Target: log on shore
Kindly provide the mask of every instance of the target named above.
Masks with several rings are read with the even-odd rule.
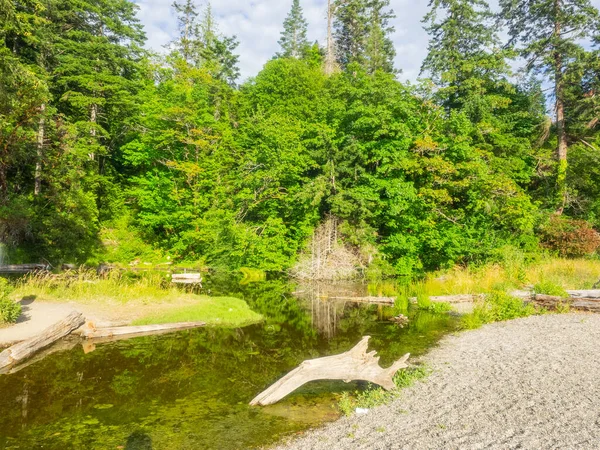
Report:
[[[382,387],[388,391],[396,388],[393,378],[397,371],[408,366],[406,362],[409,357],[408,353],[385,370],[379,366],[379,358],[374,351],[367,353],[368,343],[370,337],[366,336],[353,348],[347,352],[337,355],[304,361],[299,367],[293,370],[267,389],[254,398],[249,405],[257,405],[266,406],[277,402],[301,386],[308,382],[316,380],[341,380],[348,382],[355,380],[369,381]]]
[[[537,294],[533,296],[533,301],[536,305],[550,309],[556,309],[560,305],[567,306],[574,310],[600,313],[600,298],[585,298],[587,297],[579,298],[575,297],[565,298],[558,296],[554,296]]]
[[[176,323],[152,325],[115,327],[97,328],[91,323],[89,323],[82,329],[80,334],[85,338],[91,339],[104,338],[111,338],[119,336],[126,338],[166,332],[172,332],[202,327],[207,324],[204,322],[184,322],[180,323]]]
[[[0,353],[0,369],[16,364],[26,359],[70,333],[81,326],[85,321],[83,315],[77,311],[73,311],[64,319],[47,328],[38,335],[34,337],[12,346]]]
[[[596,299],[600,300],[600,289],[596,290],[596,289],[592,290],[568,290],[566,291],[572,299]]]

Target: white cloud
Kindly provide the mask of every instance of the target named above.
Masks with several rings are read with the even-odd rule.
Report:
[[[236,35],[241,43],[238,49],[242,79],[256,75],[267,61],[280,49],[278,43],[283,22],[291,6],[291,0],[212,0],[212,6],[219,23],[220,31],[226,35]],[[428,36],[422,27],[421,20],[427,11],[429,0],[391,0],[391,5],[397,16],[393,23],[396,30],[392,37],[397,51],[396,68],[403,70],[400,79],[414,81],[418,76],[421,64],[427,53]],[[177,21],[171,6],[173,0],[135,0],[140,7],[139,16],[147,34],[147,46],[154,51],[160,52],[164,50],[163,46],[175,38],[177,34]],[[305,16],[309,23],[309,40],[324,43],[326,34],[326,8],[327,0],[301,0]],[[198,0],[198,7],[204,7],[206,1]],[[600,0],[591,0],[595,6],[600,7]],[[498,3],[490,1],[493,7]]]

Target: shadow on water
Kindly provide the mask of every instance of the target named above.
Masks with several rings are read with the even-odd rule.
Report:
[[[153,449],[151,436],[142,432],[133,432],[127,439],[126,445],[124,450],[151,450]]]
[[[371,335],[371,347],[380,353],[382,366],[386,366],[405,353],[422,354],[445,334],[455,329],[456,318],[419,311],[411,311],[409,325],[402,329],[388,320],[396,312],[392,307],[325,301],[320,294],[312,294],[298,300],[290,293],[299,288],[282,279],[244,285],[214,279],[203,288],[214,295],[227,294],[244,298],[252,308],[266,317],[263,323],[241,329],[207,328],[159,336],[145,337],[98,346],[94,352],[86,354],[80,346],[53,354],[15,374],[0,377],[0,449],[58,449],[103,448],[148,449],[248,448],[269,444],[280,437],[337,418],[336,399],[341,392],[361,388],[361,383],[316,382],[306,385],[279,403],[265,408],[249,407],[248,403],[254,396],[304,360],[342,352],[351,348],[365,335]]]

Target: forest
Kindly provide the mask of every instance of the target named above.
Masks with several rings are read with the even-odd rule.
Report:
[[[281,27],[280,49],[255,77],[240,83],[236,37],[223,35],[210,5],[198,6],[191,0],[173,3],[180,34],[161,55],[144,49],[145,37],[135,3],[128,0],[0,0],[0,255],[12,263],[48,261],[53,265],[176,261],[226,269],[252,268],[285,272],[314,255],[315,239],[326,226],[329,238],[360,271],[377,276],[413,276],[442,268],[493,261],[515,248],[528,256],[548,252],[567,257],[598,256],[600,217],[600,15],[590,0],[501,0],[495,10],[484,0],[431,0],[423,24],[431,39],[418,83],[400,82],[392,39],[394,13],[388,0],[331,0],[324,7],[326,43],[309,42],[301,0],[292,0],[289,14]]]

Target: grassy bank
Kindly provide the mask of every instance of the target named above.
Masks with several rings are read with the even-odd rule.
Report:
[[[13,299],[31,299],[37,301],[71,303],[89,317],[98,321],[128,322],[138,324],[151,324],[196,321],[203,321],[210,325],[229,326],[241,326],[262,321],[262,316],[252,311],[244,301],[237,298],[227,297],[212,297],[191,293],[171,284],[165,274],[157,273],[132,274],[112,272],[104,278],[99,278],[93,270],[60,274],[41,274],[25,278],[18,282],[11,295]]]
[[[564,289],[590,289],[600,278],[600,259],[573,259],[547,258],[526,262],[520,253],[506,255],[503,262],[481,267],[455,268],[451,270],[436,272],[428,275],[424,281],[416,284],[416,290],[425,295],[434,296],[438,295],[471,294],[486,293],[500,290],[504,291],[542,284],[553,284]]]

